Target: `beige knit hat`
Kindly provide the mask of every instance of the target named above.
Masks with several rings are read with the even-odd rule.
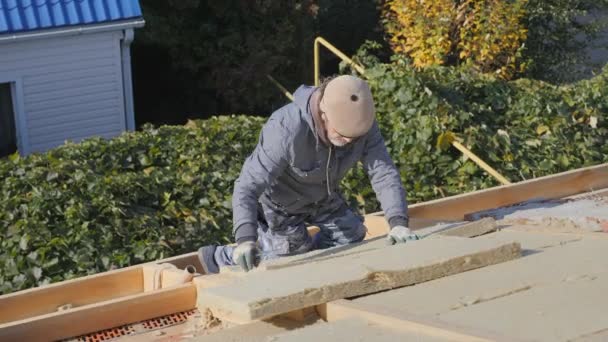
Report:
[[[375,108],[371,92],[367,83],[359,78],[348,75],[343,75],[333,79],[327,84],[320,103],[320,110],[326,114],[328,120],[336,131],[342,136],[350,138],[355,138],[365,135],[369,130],[374,122],[375,114]]]

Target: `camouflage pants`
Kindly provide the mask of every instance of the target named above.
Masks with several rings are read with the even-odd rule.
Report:
[[[328,205],[320,207],[311,213],[303,215],[288,215],[275,208],[260,204],[260,216],[258,224],[258,244],[262,253],[261,259],[266,260],[279,257],[304,253],[314,249],[321,249],[363,241],[366,234],[366,228],[363,224],[363,217],[348,207],[343,200],[339,199]],[[215,260],[219,266],[234,265],[232,258],[234,246],[219,246],[215,252]],[[319,227],[320,231],[313,239],[308,234],[307,225],[314,225]]]

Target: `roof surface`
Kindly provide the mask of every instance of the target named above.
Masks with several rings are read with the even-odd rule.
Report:
[[[105,23],[142,17],[142,12],[138,0],[0,0],[0,35],[10,33],[17,33],[47,29]]]

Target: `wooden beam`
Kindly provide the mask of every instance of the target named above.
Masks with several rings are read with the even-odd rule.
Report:
[[[422,218],[438,220],[463,220],[465,214],[516,204],[535,198],[553,199],[562,198],[586,192],[608,188],[608,163],[596,166],[589,167],[506,185],[421,203],[409,206],[409,213],[412,218]]]
[[[156,290],[163,288],[166,288],[187,283],[192,281],[195,276],[201,275],[193,272],[192,266],[190,266],[185,269],[178,269],[173,264],[165,263],[160,264],[146,264],[142,265],[143,271],[144,292]]]
[[[0,325],[0,341],[46,341],[63,339],[136,322],[196,308],[196,287],[191,283],[166,289],[124,297],[104,302],[30,318]]]
[[[474,342],[482,342],[502,340],[507,341],[508,339],[487,332],[475,331],[450,324],[450,325],[435,319],[419,317],[399,311],[367,304],[358,303],[347,300],[338,300],[316,306],[317,312],[322,319],[328,322],[334,322],[340,320],[354,318],[359,318],[402,331],[419,335],[427,336],[430,338],[445,339],[451,341]]]
[[[62,306],[78,307],[94,303],[131,295],[143,292],[143,275],[141,267],[116,270],[57,283],[0,296],[0,324],[55,312]]]
[[[188,253],[167,258],[154,261],[146,264],[152,264],[169,263],[175,265],[179,269],[184,269],[190,265],[195,266],[197,273],[204,274],[203,268],[199,260],[197,251]]]

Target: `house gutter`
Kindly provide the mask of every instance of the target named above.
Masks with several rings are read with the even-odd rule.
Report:
[[[134,131],[135,129],[134,106],[132,80],[131,57],[130,50],[130,46],[134,39],[134,28],[129,28],[124,30],[124,37],[121,44],[122,75],[123,77],[123,91],[125,111],[126,129],[129,131]]]
[[[145,23],[144,19],[138,18],[138,19],[107,24],[98,24],[94,25],[88,24],[69,28],[61,29],[44,30],[43,32],[27,32],[8,35],[9,34],[0,35],[0,44],[11,43],[18,41],[24,41],[43,38],[76,35],[109,31],[120,30],[126,30],[136,28],[143,27]]]

